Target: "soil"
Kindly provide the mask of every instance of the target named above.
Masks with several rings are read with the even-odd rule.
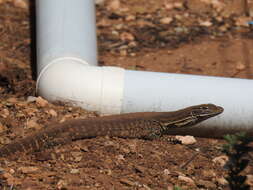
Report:
[[[253,20],[253,2],[249,0],[247,5],[244,0],[148,0],[106,0],[96,0],[97,27],[99,56],[99,65],[117,66],[133,70],[140,70],[244,78],[253,79],[253,67],[251,63],[253,56],[253,32],[251,27],[247,22]],[[171,190],[177,186],[185,190],[197,189],[205,190],[230,189],[225,178],[228,171],[224,165],[227,158],[222,151],[222,146],[225,142],[221,139],[214,139],[196,138],[197,142],[190,145],[183,145],[167,136],[161,139],[151,141],[139,139],[128,139],[101,137],[87,140],[82,140],[66,145],[28,155],[19,153],[11,158],[0,158],[0,188],[5,190],[60,189],[64,190],[87,189],[138,189],[143,190],[156,189],[164,189]],[[35,92],[36,73],[34,64],[35,60],[34,18],[35,6],[33,1],[19,0],[0,0],[0,145],[7,144],[16,139],[24,137],[54,122],[58,122],[73,118],[99,117],[94,113],[59,102],[50,103],[41,98],[37,98]],[[253,153],[248,153],[249,164],[242,174],[248,176],[247,184],[253,189]]]

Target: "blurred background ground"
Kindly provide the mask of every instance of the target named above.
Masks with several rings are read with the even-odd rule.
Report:
[[[119,66],[127,69],[218,76],[245,78],[253,78],[253,67],[250,63],[253,57],[253,31],[247,23],[253,19],[253,0],[120,0],[96,0],[96,6],[99,65],[108,65]],[[134,140],[102,137],[77,142],[32,155],[18,155],[19,159],[1,159],[0,172],[0,189],[114,189],[164,189],[171,190],[175,184],[186,190],[195,189],[228,189],[224,178],[226,170],[222,167],[226,158],[221,152],[222,140],[198,138],[196,143],[192,145],[183,145],[164,140],[147,141],[138,139]],[[34,2],[23,0],[0,0],[0,144],[4,145],[18,138],[22,138],[52,122],[64,121],[70,118],[76,118],[97,117],[96,114],[60,103],[50,103],[40,98],[35,98],[35,84],[34,55],[35,51],[33,34],[34,14]],[[249,166],[243,173],[249,177],[247,182],[253,190],[253,162],[251,153]]]

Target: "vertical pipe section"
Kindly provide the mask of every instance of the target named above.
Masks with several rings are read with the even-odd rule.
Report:
[[[37,37],[37,45],[38,65],[37,67],[39,76],[41,73],[41,71],[53,61],[58,58],[66,57],[66,59],[73,59],[82,63],[87,64],[93,65],[97,65],[97,49],[96,36],[95,13],[94,0],[38,0],[36,2]]]
[[[96,35],[95,12],[95,5],[94,0],[36,0],[37,37],[37,52],[38,56],[37,64],[38,74],[36,90],[39,95],[51,101],[63,101],[93,111],[97,111],[101,113],[112,113],[116,114],[121,112],[123,91],[124,69],[112,67],[97,67],[97,48]]]

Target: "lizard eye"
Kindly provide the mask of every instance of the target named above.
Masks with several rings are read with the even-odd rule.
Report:
[[[205,106],[201,107],[200,106],[200,110],[205,111],[209,110],[209,107]]]
[[[210,111],[209,107],[205,106],[203,106],[197,109],[192,110],[192,112],[191,112],[193,116],[199,116],[204,115],[209,113]]]

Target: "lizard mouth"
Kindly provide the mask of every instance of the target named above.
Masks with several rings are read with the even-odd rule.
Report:
[[[224,108],[219,106],[217,106],[217,110],[216,115],[221,114],[224,110]]]

